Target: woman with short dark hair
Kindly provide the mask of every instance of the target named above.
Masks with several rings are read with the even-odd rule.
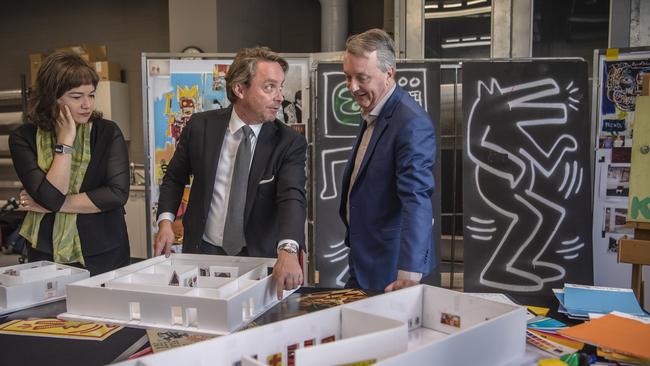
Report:
[[[93,275],[116,269],[129,264],[129,245],[123,209],[129,195],[129,164],[126,143],[118,126],[113,122],[101,118],[101,113],[95,110],[95,92],[99,79],[97,73],[79,55],[56,52],[46,58],[38,72],[34,89],[30,99],[28,115],[30,122],[16,129],[10,136],[9,143],[14,167],[24,187],[20,194],[20,204],[27,213],[20,233],[28,242],[28,261],[47,260],[84,267]]]

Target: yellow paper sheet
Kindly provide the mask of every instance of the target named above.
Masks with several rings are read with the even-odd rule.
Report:
[[[638,96],[636,99],[636,107],[634,125],[634,134],[631,160],[628,207],[628,221],[645,222],[650,223],[650,168],[650,151],[646,150],[650,148],[650,96]]]
[[[526,306],[529,311],[538,316],[547,316],[550,310],[549,308],[534,306],[526,305],[528,306]]]
[[[100,323],[85,323],[73,321],[68,321],[52,318],[46,318],[44,319],[14,320],[0,325],[0,333],[7,334],[23,335],[47,337],[68,338],[77,339],[96,340],[101,341],[123,328],[122,326],[102,324]]]

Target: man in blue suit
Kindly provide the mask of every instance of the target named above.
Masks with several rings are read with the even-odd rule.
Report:
[[[421,278],[432,270],[435,264],[432,229],[432,208],[431,197],[434,190],[433,165],[435,161],[436,141],[433,125],[429,116],[408,94],[395,83],[395,60],[394,43],[388,34],[377,28],[349,37],[346,43],[343,67],[348,87],[362,111],[363,123],[343,176],[340,215],[347,229],[345,242],[350,248],[349,259],[350,277],[345,287],[359,287],[365,289],[391,291],[418,284]]]

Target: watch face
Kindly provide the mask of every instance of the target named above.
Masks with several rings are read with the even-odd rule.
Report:
[[[65,145],[59,144],[55,144],[53,147],[54,152],[60,154],[70,154],[73,152],[73,148],[70,147]]]

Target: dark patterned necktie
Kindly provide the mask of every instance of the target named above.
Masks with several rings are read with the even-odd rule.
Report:
[[[251,150],[251,139],[252,129],[246,125],[241,128],[243,134],[237,152],[231,182],[229,200],[224,229],[223,242],[223,248],[228,255],[235,255],[239,253],[246,244],[244,233],[244,212],[246,201],[246,195],[248,183],[249,169],[252,155]]]

